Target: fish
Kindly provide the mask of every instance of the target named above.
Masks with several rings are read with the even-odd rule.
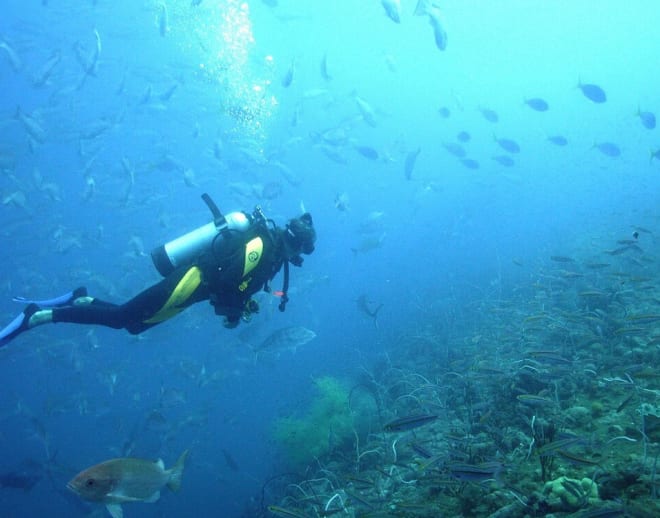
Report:
[[[409,415],[394,420],[384,425],[384,431],[389,432],[398,432],[411,430],[428,424],[436,420],[439,416],[435,414],[418,414],[414,415]]]
[[[55,68],[61,60],[61,52],[58,50],[54,51],[46,62],[42,67],[39,73],[34,77],[33,82],[33,86],[39,87],[45,85],[52,74]]]
[[[568,143],[567,139],[563,136],[559,135],[548,136],[547,140],[552,143],[558,146],[562,147],[567,145]]]
[[[21,489],[25,491],[29,491],[43,478],[44,470],[43,466],[36,461],[30,459],[26,459],[13,469],[11,471],[0,473],[0,488],[6,488]]]
[[[495,140],[502,149],[510,153],[516,154],[520,152],[520,148],[519,144],[515,141],[511,139],[505,138],[495,138]]]
[[[498,462],[488,462],[475,465],[456,462],[452,462],[447,465],[451,476],[465,482],[481,482],[492,479],[496,479],[503,468],[502,464]]]
[[[320,66],[321,77],[322,76],[324,80],[328,81],[332,80],[332,77],[329,72],[328,63],[328,59],[327,52],[325,52],[321,59]]]
[[[350,201],[347,193],[343,192],[336,195],[334,201],[335,208],[336,208],[340,211],[346,211],[350,209]]]
[[[421,151],[421,147],[419,147],[415,150],[407,153],[404,164],[404,175],[407,180],[411,180],[413,171],[419,154]]]
[[[437,48],[442,51],[446,50],[447,44],[447,34],[440,18],[440,13],[437,8],[433,8],[428,10],[429,22],[433,28],[434,36],[435,43]]]
[[[358,153],[364,157],[371,160],[378,160],[379,155],[377,150],[370,146],[356,145],[355,148]]]
[[[384,220],[385,212],[376,210],[370,212],[367,216],[359,225],[359,229],[358,229],[361,234],[367,234],[382,231],[385,225]]]
[[[532,109],[536,111],[543,112],[548,111],[549,107],[548,103],[542,98],[532,98],[528,99],[525,99],[524,103]]]
[[[584,84],[579,81],[578,87],[582,91],[583,95],[593,102],[598,104],[607,102],[607,96],[604,90],[599,86],[595,84]]]
[[[376,127],[377,125],[373,109],[368,102],[356,96],[355,99],[360,113],[365,121],[369,126]]]
[[[15,118],[19,120],[23,125],[29,136],[33,138],[36,142],[40,143],[44,142],[46,136],[46,132],[37,120],[33,116],[23,112],[19,105],[16,112]]]
[[[483,117],[485,119],[489,122],[493,123],[497,123],[499,121],[499,117],[498,115],[494,110],[487,108],[479,107],[479,111]]]
[[[553,351],[536,350],[538,351],[529,351],[526,355],[542,363],[548,363],[562,365],[572,364],[571,360],[562,356],[559,352]]]
[[[169,101],[174,93],[178,88],[179,84],[175,83],[172,85],[166,90],[158,96],[159,99],[164,102]]]
[[[542,444],[542,446],[538,447],[536,451],[540,457],[544,457],[553,456],[560,450],[564,450],[569,447],[586,441],[582,437],[578,436],[571,436],[563,438],[551,442]]]
[[[584,264],[585,267],[589,269],[596,270],[602,269],[611,266],[611,264],[609,263],[608,263],[589,262]]]
[[[357,246],[351,247],[351,251],[356,255],[359,253],[363,253],[371,251],[381,247],[385,239],[386,235],[383,231],[383,233],[375,236],[368,236],[363,239]]]
[[[594,144],[594,147],[600,151],[603,154],[610,157],[616,157],[620,156],[621,152],[620,148],[615,144],[611,142],[602,142]]]
[[[474,170],[479,168],[480,166],[479,162],[476,160],[468,158],[463,158],[461,161],[462,165],[469,169],[473,169]]]
[[[295,59],[292,59],[288,69],[282,79],[281,83],[284,88],[288,88],[292,83],[294,78],[296,66]]]
[[[413,14],[416,16],[423,16],[428,14],[429,9],[435,7],[432,0],[418,0],[416,7]]]
[[[491,158],[501,165],[507,167],[511,167],[515,165],[515,162],[510,156],[506,155],[498,155]]]
[[[651,164],[652,163],[654,159],[656,159],[660,160],[660,148],[656,150],[651,150],[650,153],[649,164]]]
[[[470,133],[469,133],[465,131],[460,131],[456,136],[456,137],[459,142],[466,143],[470,141],[471,137]]]
[[[535,407],[551,406],[555,406],[556,402],[553,400],[545,397],[532,394],[521,394],[516,397],[519,402],[528,406]]]
[[[639,117],[642,124],[645,128],[650,130],[656,128],[656,117],[652,112],[648,111],[641,111],[639,107],[636,114]]]
[[[114,126],[114,121],[105,118],[101,118],[94,121],[80,131],[79,138],[83,140],[91,140],[101,135],[110,129]]]
[[[415,16],[422,16],[427,15],[429,18],[429,22],[433,28],[436,47],[443,52],[446,48],[447,42],[447,36],[440,18],[440,11],[435,3],[430,0],[419,0],[416,6],[414,13]]]
[[[302,326],[288,326],[276,330],[263,340],[260,344],[253,348],[256,355],[263,352],[270,353],[277,353],[286,350],[296,353],[297,349],[303,346],[312,340],[317,336],[315,332]]]
[[[410,443],[410,445],[411,449],[417,453],[417,454],[426,459],[429,459],[433,457],[433,454],[421,444],[417,441],[415,441]]]
[[[5,52],[14,72],[18,72],[23,68],[23,63],[21,59],[14,49],[5,41],[3,39],[0,43],[0,49],[3,49]]]
[[[464,158],[467,154],[465,148],[461,145],[457,143],[453,142],[443,142],[442,145],[449,153],[459,158]]]
[[[160,490],[166,485],[172,492],[180,489],[184,466],[189,450],[185,450],[171,469],[165,469],[163,462],[160,458],[155,462],[148,460],[128,457],[111,459],[83,470],[68,482],[67,488],[84,500],[105,504],[109,512],[113,518],[120,518],[124,515],[120,504],[130,502],[144,502],[151,503],[157,501],[160,496]]]
[[[572,258],[567,256],[563,256],[553,255],[554,256],[550,256],[550,260],[555,262],[566,263],[571,263],[576,261]]]
[[[451,112],[449,109],[449,108],[443,106],[438,109],[438,114],[443,118],[448,118],[451,116]]]
[[[160,3],[160,10],[158,22],[159,24],[159,32],[161,37],[165,37],[169,31],[169,19],[167,7],[165,3]]]
[[[585,467],[591,467],[600,465],[600,462],[595,460],[583,458],[576,455],[570,452],[560,449],[555,452],[555,456],[567,461],[575,465]]]
[[[386,15],[393,21],[397,24],[401,22],[401,9],[400,0],[381,0],[381,4],[385,10]]]
[[[363,313],[373,319],[375,327],[378,328],[378,323],[377,319],[378,313],[384,304],[382,303],[378,304],[369,300],[365,294],[360,295],[356,301],[358,309]]]
[[[237,463],[231,455],[227,450],[223,448],[221,451],[225,460],[225,462],[230,469],[235,472],[241,471]]]
[[[95,45],[90,56],[86,53],[81,43],[77,43],[74,47],[77,59],[81,66],[84,72],[83,78],[76,89],[80,89],[83,87],[88,76],[97,76],[99,58],[102,50],[102,44],[99,32],[95,28],[94,32],[95,40]]]
[[[637,395],[636,392],[631,392],[618,406],[616,409],[616,413],[620,412],[631,402],[633,398]]]

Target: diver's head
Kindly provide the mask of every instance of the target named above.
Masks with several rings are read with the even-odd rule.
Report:
[[[300,253],[308,255],[312,253],[315,249],[316,233],[313,224],[312,218],[310,214],[306,212],[299,217],[291,219],[287,224],[283,234],[283,239],[286,251],[286,255],[290,258],[299,257]]]

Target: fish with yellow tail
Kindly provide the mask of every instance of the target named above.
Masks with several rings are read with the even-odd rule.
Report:
[[[184,464],[188,454],[187,450],[182,453],[174,466],[166,470],[162,460],[153,461],[135,458],[118,458],[109,460],[85,469],[68,482],[67,487],[81,498],[88,501],[105,504],[108,511],[113,518],[123,518],[121,504],[129,502],[142,502],[153,503],[159,499],[161,489],[166,486],[173,491],[178,491],[181,484]]]

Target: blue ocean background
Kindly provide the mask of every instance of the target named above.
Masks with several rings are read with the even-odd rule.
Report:
[[[4,0],[0,20],[0,234],[0,318],[9,323],[22,309],[11,297],[47,298],[83,285],[98,298],[121,303],[161,279],[148,256],[151,249],[210,221],[211,215],[199,196],[207,191],[224,212],[260,207],[280,225],[304,210],[311,211],[318,234],[316,251],[291,272],[290,304],[281,314],[275,295],[259,294],[261,313],[235,330],[227,330],[208,304],[201,303],[138,337],[112,329],[61,324],[31,330],[0,351],[1,474],[26,473],[36,480],[31,488],[0,487],[0,517],[83,516],[103,508],[82,502],[66,489],[66,482],[84,467],[125,454],[173,463],[183,450],[191,449],[179,494],[164,490],[158,503],[124,505],[124,516],[256,516],[265,482],[287,469],[285,454],[273,437],[273,421],[305,408],[314,396],[313,380],[326,376],[352,381],[385,357],[395,360],[409,338],[437,325],[457,344],[489,331],[475,315],[492,300],[515,300],[554,266],[550,256],[595,257],[642,227],[638,245],[656,259],[643,267],[657,282],[660,161],[651,154],[660,147],[658,130],[645,127],[637,111],[659,112],[660,11],[649,2],[437,1],[448,43],[440,51],[427,17],[413,15],[417,1],[401,0],[400,24],[388,17],[380,1],[263,0],[139,1]],[[256,358],[252,348],[287,325],[313,329],[317,338],[295,350]],[[595,83],[607,93],[606,103],[592,102],[578,86]],[[379,309],[377,324],[355,303],[361,298]],[[521,151],[509,154],[494,139],[514,139]],[[524,101],[542,97],[550,107],[541,113]],[[620,153],[612,157],[598,149],[604,143],[615,144]],[[420,150],[409,176],[405,174],[406,157]],[[446,148],[460,143],[466,154],[460,158]],[[557,134],[567,138],[565,147],[547,140]],[[496,111],[498,122],[486,120],[483,110]],[[514,160],[507,167],[492,158],[502,155]],[[467,143],[456,140],[460,131],[470,134]]]

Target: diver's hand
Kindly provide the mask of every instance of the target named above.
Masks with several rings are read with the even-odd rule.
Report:
[[[251,319],[253,314],[259,313],[259,306],[257,302],[251,299],[249,299],[245,304],[244,309],[242,313],[241,318],[244,322],[249,322]]]

